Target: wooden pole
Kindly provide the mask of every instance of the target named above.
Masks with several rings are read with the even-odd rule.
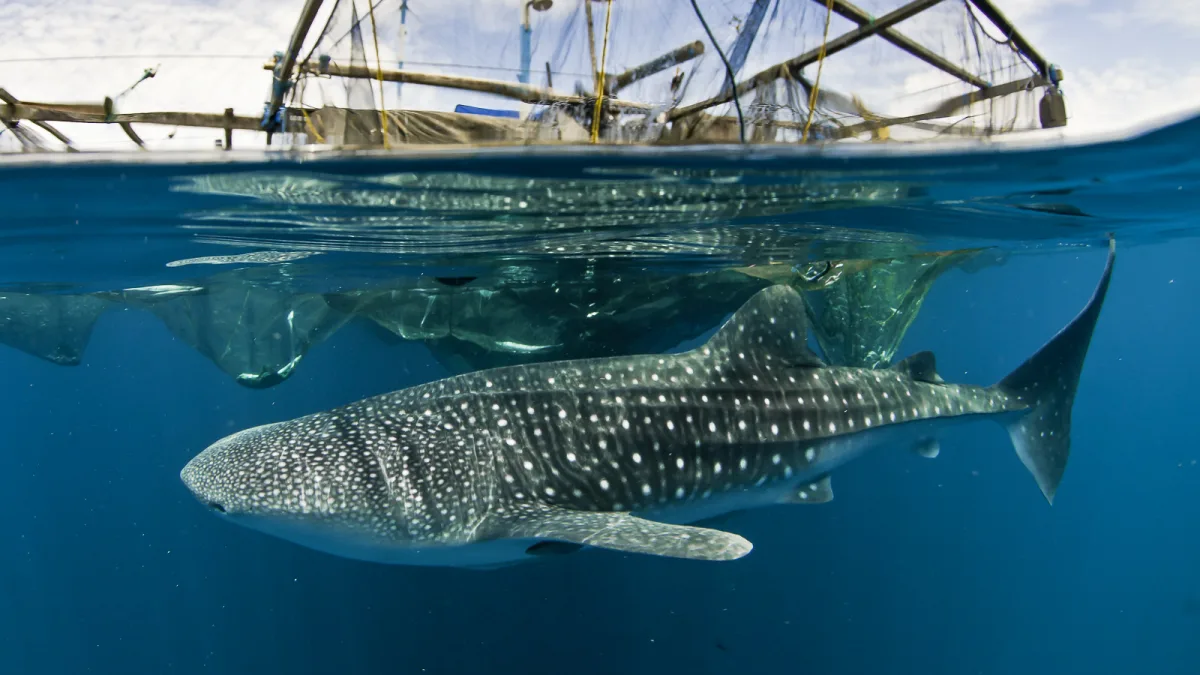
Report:
[[[238,129],[261,131],[259,118],[242,116],[228,119],[222,114],[178,112],[151,112],[115,114],[107,117],[103,112],[82,112],[74,110],[58,110],[45,103],[35,107],[20,103],[0,107],[0,116],[10,120],[20,120],[56,122],[105,124],[109,123],[154,124],[159,125],[223,129],[227,127]]]
[[[980,88],[989,86],[988,82],[925,48],[894,29],[888,28],[879,32],[880,37],[912,55],[941,70],[957,78]],[[831,4],[835,13],[862,26],[871,24],[872,17],[860,8],[844,0],[832,0]],[[814,2],[824,5],[828,0],[814,0]]]
[[[48,123],[40,121],[31,121],[31,123],[49,133],[66,146],[67,152],[79,152],[70,139]]]
[[[981,136],[970,128],[956,127],[951,124],[941,125],[918,121],[907,123],[915,128],[942,134],[947,134],[963,136]],[[771,120],[760,123],[764,126],[774,126],[779,128],[799,131],[803,130],[805,123],[789,120]],[[737,118],[733,116],[713,117],[713,119],[736,128]],[[886,122],[892,123],[891,119]]]
[[[226,123],[224,130],[225,134],[225,145],[224,149],[228,151],[232,149],[232,138],[234,114],[234,108],[226,108],[224,112],[224,116]]]
[[[309,61],[296,66],[302,72],[316,72],[341,77],[372,79],[381,78],[385,81],[409,83],[488,93],[529,103],[556,103],[579,104],[591,102],[581,96],[561,94],[535,86],[507,81],[424,73],[408,70],[377,70],[369,66],[344,66],[332,64],[322,69]],[[624,110],[648,111],[653,107],[649,104],[612,99],[605,103]],[[274,69],[274,64],[267,61],[263,69]]]
[[[609,90],[610,94],[614,94],[621,89],[673,66],[683,63],[695,58],[704,53],[705,47],[703,41],[697,40],[625,71],[615,76]]]
[[[280,108],[296,62],[298,54],[309,31],[323,0],[306,0],[299,19],[293,31],[288,48],[284,55],[284,59],[274,74],[272,96],[263,122],[267,124],[274,118]]]
[[[51,125],[41,120],[30,120],[31,123],[47,132],[66,146],[68,152],[79,152],[70,139]],[[10,94],[7,90],[0,88],[0,101],[4,101],[6,109],[15,106],[21,102]],[[18,118],[12,117],[6,117],[6,124],[10,120],[15,122]]]
[[[127,121],[116,122],[129,138],[141,149],[146,149],[142,140]],[[115,100],[111,97],[105,97],[103,104],[104,115],[106,120],[114,120],[115,114]]]
[[[846,126],[838,130],[838,135],[843,138],[851,137],[861,133],[885,127],[916,123],[922,121],[950,117],[973,104],[1026,90],[1031,90],[1049,84],[1042,76],[1036,75],[1031,77],[985,88],[985,89],[947,99],[931,110],[924,113],[898,118],[888,118]]]
[[[135,131],[130,123],[126,122],[118,122],[118,124],[124,132],[140,149],[145,150],[145,143]]]
[[[60,110],[69,110],[83,112],[91,112],[104,113],[104,108],[102,104],[70,103],[49,103],[26,101],[19,101],[13,100],[29,107],[48,107]],[[0,94],[0,98],[3,98],[3,94]],[[5,91],[0,88],[0,92]]]
[[[593,78],[593,86],[598,78],[598,70],[595,46],[594,28],[594,24],[591,0],[583,0],[586,17],[588,45],[591,63],[591,70]]]
[[[828,42],[824,48],[824,55],[828,57],[848,47],[876,34],[937,4],[943,0],[915,0],[877,19],[872,23],[863,25]],[[737,85],[736,90],[739,97],[759,87],[772,83],[776,80],[815,62],[820,58],[822,50],[818,47],[796,57],[767,68]],[[712,107],[733,100],[733,91],[727,91],[709,99],[665,113],[665,121],[671,121],[692,115]]]
[[[1032,61],[1044,79],[1051,80],[1050,65],[1016,29],[1014,25],[988,0],[970,0],[971,3],[1005,34],[1015,48]]]

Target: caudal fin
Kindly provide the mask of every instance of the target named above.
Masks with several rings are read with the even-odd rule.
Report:
[[[1019,458],[1034,477],[1047,500],[1052,503],[1067,464],[1070,447],[1070,431],[1072,407],[1085,357],[1109,284],[1115,257],[1115,241],[1110,234],[1108,258],[1102,277],[1091,299],[1079,315],[1036,353],[994,387],[1030,405],[1032,410],[1008,424],[1007,428]]]

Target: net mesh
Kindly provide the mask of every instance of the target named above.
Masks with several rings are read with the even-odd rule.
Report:
[[[857,5],[823,0],[695,0],[654,0],[326,0],[298,54],[300,65],[285,99],[283,143],[377,146],[387,143],[508,143],[581,142],[624,143],[688,143],[729,142],[792,143],[803,141],[911,141],[993,135],[1039,128],[1039,103],[1046,87],[1034,65],[968,0],[941,0],[876,34],[842,48],[843,36],[865,25],[879,24],[906,4],[901,0],[857,0]],[[179,12],[146,0],[132,0],[118,10],[82,7],[79,20],[98,27],[117,20],[145,39],[127,48],[105,41],[103,58],[36,62],[36,58],[77,52],[50,33],[37,37],[37,6],[16,1],[0,10],[29,36],[10,51],[33,62],[0,66],[1,84],[22,100],[98,103],[113,96],[117,112],[180,111],[219,113],[230,107],[247,120],[259,119],[270,90],[269,53],[284,49],[304,2],[296,0],[267,8],[240,0],[212,0],[211,7],[181,23]],[[184,126],[139,126],[149,148],[222,141],[220,129]],[[67,135],[91,147],[129,147],[130,141],[116,125],[67,125]],[[0,132],[0,150],[62,149],[52,136],[26,126],[29,133]],[[260,145],[266,134],[243,127],[232,138],[241,147]],[[156,77],[129,88],[144,68],[157,68]],[[726,63],[740,85],[735,102]],[[927,50],[920,59],[898,44]],[[815,59],[824,42],[831,53]],[[997,84],[1008,88],[990,97]]]
[[[698,0],[699,16],[690,2],[571,0],[543,2],[376,0],[372,22],[364,0],[337,0],[307,51],[291,105],[302,108],[345,107],[353,110],[458,111],[520,121],[508,126],[513,143],[557,138],[522,126],[561,126],[567,120],[604,143],[663,143],[739,141],[738,106],[747,141],[763,143],[814,140],[925,140],[938,137],[983,136],[1038,127],[1037,87],[1013,85],[1005,96],[985,97],[987,86],[1021,82],[1037,75],[1037,69],[965,0],[937,2],[890,28],[901,36],[878,34],[839,50],[838,37],[866,23],[883,19],[903,3],[883,0],[864,0],[862,7],[822,2],[785,2],[781,0]],[[380,98],[378,79],[390,79],[396,71],[439,79],[436,84],[384,81]],[[739,85],[737,101],[731,100],[727,61]],[[915,45],[933,56],[921,59],[896,44]],[[353,140],[381,144],[378,128]],[[595,124],[596,97],[603,92],[605,102]],[[340,77],[344,66],[368,77]],[[378,36],[380,60],[376,63],[371,45]],[[331,67],[324,73],[316,62],[325,58]],[[504,87],[527,82],[519,91]]]

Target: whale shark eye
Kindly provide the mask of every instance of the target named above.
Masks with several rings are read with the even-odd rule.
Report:
[[[226,508],[218,502],[208,502],[207,505],[208,507],[221,513],[227,513]]]

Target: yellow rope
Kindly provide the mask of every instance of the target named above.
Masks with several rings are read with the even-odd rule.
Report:
[[[883,121],[884,118],[874,113],[867,108],[861,99],[857,94],[852,96],[852,103],[859,115],[866,121],[876,123]],[[886,126],[871,128],[872,140],[877,141],[884,141],[889,140],[890,136],[889,128]]]
[[[305,121],[308,131],[314,136],[318,143],[324,144],[324,140],[321,134],[316,129],[307,113],[308,112],[301,107],[301,111]]]
[[[375,19],[373,9],[375,3],[368,1],[376,58],[378,78],[380,93],[380,115],[384,149],[390,149],[390,143],[388,131],[386,105],[385,104],[382,71],[382,64],[380,56]]]
[[[600,119],[603,95],[605,87],[605,78],[607,49],[609,34],[611,14],[612,0],[607,0],[606,16],[601,59],[597,81],[597,96],[594,109],[590,143],[597,144],[600,128]]]
[[[818,70],[810,96],[807,119],[802,136],[802,142],[807,142],[810,128],[818,95],[820,81],[826,49],[833,7],[833,0],[827,0],[827,15],[824,30],[824,34],[818,56]]]

